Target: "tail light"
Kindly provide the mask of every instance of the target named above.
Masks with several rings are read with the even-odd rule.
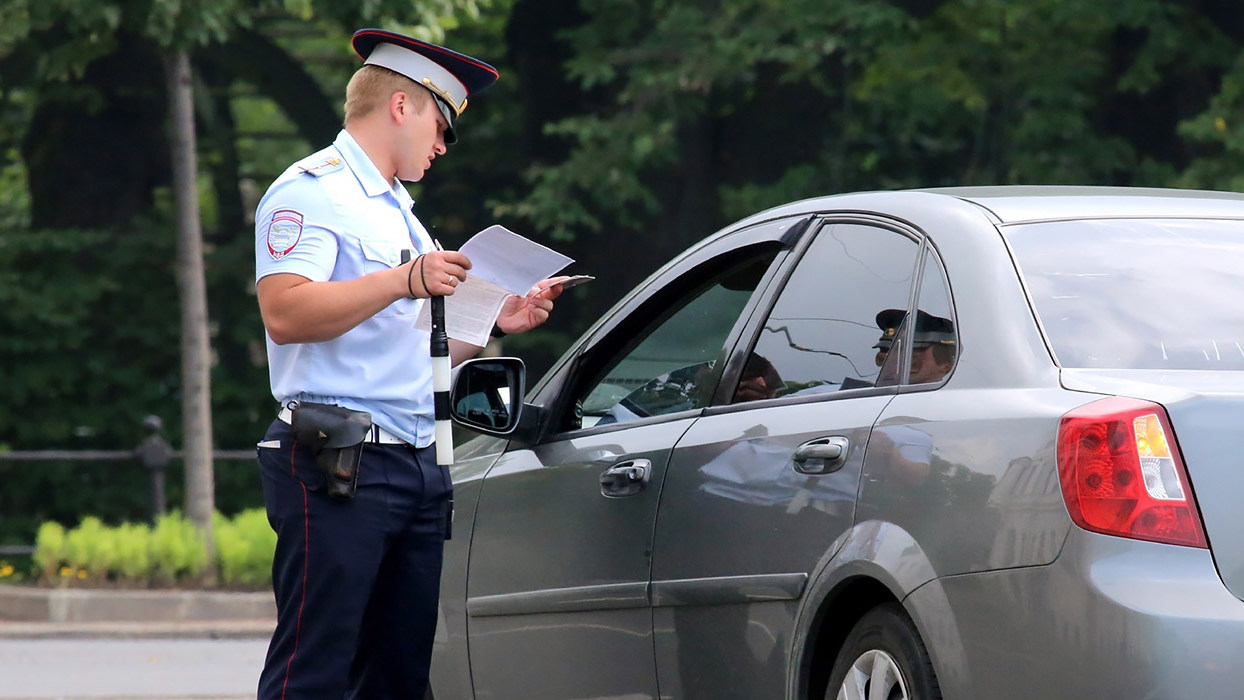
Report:
[[[1165,410],[1156,403],[1112,396],[1069,411],[1061,420],[1058,433],[1057,456],[1062,492],[1072,520],[1082,528],[1099,533],[1172,544],[1206,548],[1207,543],[1185,469]]]

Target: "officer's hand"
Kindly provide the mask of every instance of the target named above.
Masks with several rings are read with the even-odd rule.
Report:
[[[466,271],[472,267],[468,257],[457,251],[433,251],[426,254],[421,255],[407,265],[408,292],[417,298],[427,298],[433,296],[448,296],[453,294],[458,284],[466,279]]]
[[[525,297],[511,296],[507,298],[497,319],[497,326],[507,334],[527,331],[544,323],[548,318],[553,306],[553,302],[562,292],[560,282],[569,278],[562,276],[547,279],[535,285]]]

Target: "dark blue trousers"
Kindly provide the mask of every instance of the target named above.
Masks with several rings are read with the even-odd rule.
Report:
[[[323,477],[309,448],[297,445],[290,426],[278,419],[269,429],[264,442],[280,441],[280,447],[260,447],[258,457],[268,518],[278,537],[272,572],[277,609],[277,624],[259,681],[258,700],[422,700],[425,694],[437,613],[441,568],[451,483],[447,471],[436,464],[433,448],[370,444],[364,446],[356,495],[350,502],[328,498]]]

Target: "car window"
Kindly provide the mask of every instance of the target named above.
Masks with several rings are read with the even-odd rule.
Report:
[[[733,396],[733,403],[792,395],[807,395],[874,386],[909,302],[919,244],[911,238],[892,229],[860,224],[832,224],[824,227],[797,264],[771,310],[746,361]],[[882,326],[887,310],[898,310],[900,315],[889,334]]]
[[[713,270],[697,269],[690,276],[706,278],[690,292],[672,302],[657,301],[662,311],[650,326],[631,336],[632,340],[607,366],[602,378],[586,387],[577,406],[579,428],[623,422],[708,406],[720,374],[716,365],[726,339],[779,250],[778,246],[768,246]]]
[[[1233,303],[1244,295],[1244,221],[1131,219],[1062,221],[1008,227],[1004,230],[1059,366],[1071,368],[1244,370],[1244,305]]]
[[[907,378],[904,383],[915,384],[928,384],[942,381],[953,367],[957,354],[958,345],[950,294],[942,267],[930,249],[925,256],[917,302],[917,313],[914,325],[909,321],[903,335],[912,349]]]

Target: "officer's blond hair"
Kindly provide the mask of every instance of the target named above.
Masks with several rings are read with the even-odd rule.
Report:
[[[378,109],[387,105],[389,99],[395,92],[405,92],[413,101],[416,111],[421,113],[426,106],[434,99],[429,91],[407,77],[388,69],[373,65],[364,65],[353,75],[346,88],[346,99],[344,107],[344,120],[347,125],[356,120],[364,118]]]

